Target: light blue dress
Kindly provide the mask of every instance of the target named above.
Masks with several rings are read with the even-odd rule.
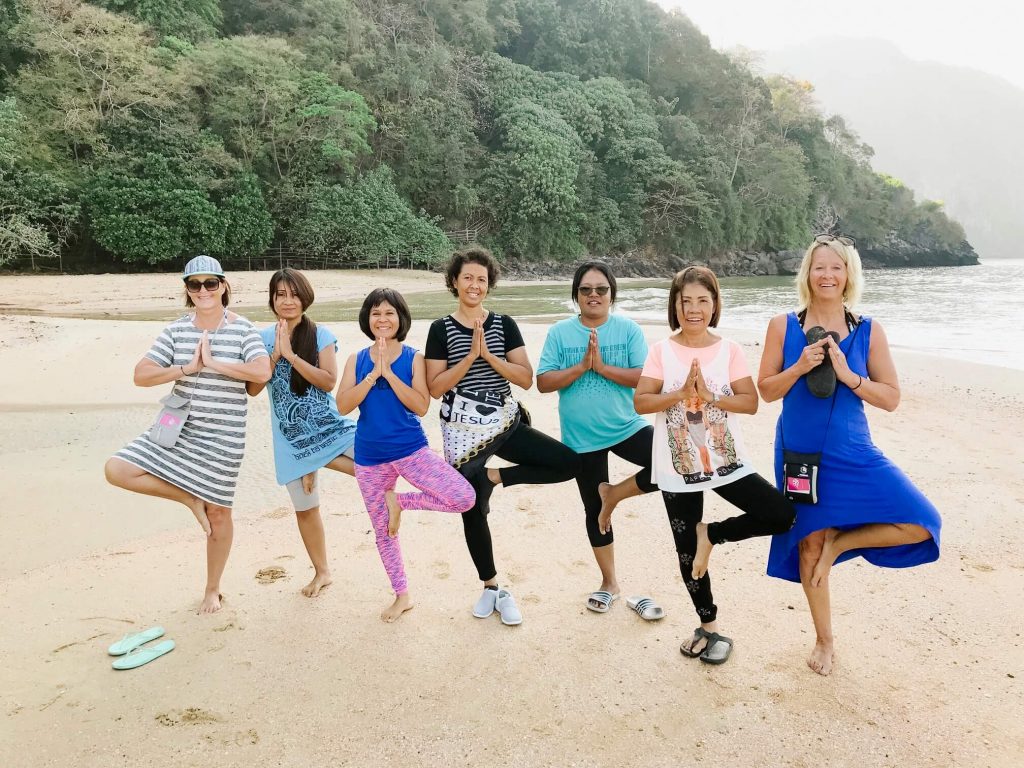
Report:
[[[357,422],[339,414],[334,396],[310,384],[303,396],[296,395],[290,388],[292,365],[282,357],[277,363],[271,379],[266,388],[270,398],[276,478],[279,485],[284,485],[305,475],[320,469],[354,446]],[[337,350],[336,336],[328,329],[318,323],[316,341],[318,351],[333,344]],[[259,331],[268,353],[272,353],[276,337],[276,324]]]

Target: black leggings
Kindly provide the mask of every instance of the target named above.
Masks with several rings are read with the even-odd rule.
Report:
[[[598,490],[600,483],[609,481],[608,458],[609,452],[641,468],[635,475],[636,484],[644,494],[657,490],[657,486],[651,482],[652,447],[654,430],[652,426],[647,426],[633,435],[613,446],[596,451],[580,453],[580,470],[576,478],[581,498],[585,508],[587,534],[592,547],[603,547],[613,543],[612,530],[602,535],[598,527],[598,518],[601,507],[601,500]]]
[[[496,453],[498,457],[513,462],[515,466],[500,468],[502,483],[506,486],[521,484],[549,484],[563,482],[573,478],[579,470],[579,455],[568,446],[521,422]],[[461,515],[467,545],[481,581],[491,580],[496,574],[491,537],[486,517],[476,502],[472,508]]]
[[[795,507],[785,496],[758,474],[752,474],[713,490],[725,500],[742,510],[744,514],[721,521],[708,524],[708,536],[712,544],[741,541],[753,537],[784,533],[792,527],[796,516]],[[662,493],[679,559],[680,572],[701,623],[707,623],[717,620],[717,607],[713,602],[709,573],[695,581],[692,576],[692,564],[697,548],[696,525],[702,520],[704,492],[687,492],[675,493],[663,491]]]

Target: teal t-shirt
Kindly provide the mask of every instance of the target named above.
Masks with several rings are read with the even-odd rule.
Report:
[[[311,385],[302,397],[293,393],[290,387],[292,365],[282,357],[278,362],[266,389],[270,397],[274,454],[277,483],[283,485],[323,467],[339,455],[353,447],[356,431],[356,421],[339,414],[334,395]],[[316,342],[319,351],[332,344],[337,351],[336,336],[323,325],[318,324]],[[276,337],[276,324],[259,331],[268,352],[272,353]]]
[[[633,401],[634,389],[618,384],[589,370],[577,380],[559,392],[559,413],[562,442],[581,453],[599,450],[618,444],[648,425],[647,421],[635,412]],[[599,349],[604,362],[615,367],[642,368],[647,355],[647,347],[641,327],[629,318],[613,314],[597,329]],[[557,322],[549,329],[538,365],[537,374],[566,369],[580,362],[586,353],[591,329],[583,325],[577,316]]]

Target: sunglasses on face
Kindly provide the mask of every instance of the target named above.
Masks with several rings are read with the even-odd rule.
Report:
[[[199,293],[201,289],[205,287],[207,291],[212,293],[218,289],[221,283],[221,278],[209,278],[201,281],[194,279],[186,280],[185,283],[186,290],[190,293]]]
[[[585,286],[580,286],[577,291],[582,295],[589,296],[595,293],[599,296],[603,296],[607,295],[611,287],[607,285],[595,286],[597,287]]]
[[[855,239],[847,236],[839,235],[838,236],[827,233],[823,233],[815,236],[815,242],[821,244],[826,244],[835,241],[837,241],[846,246],[856,247],[856,243]]]

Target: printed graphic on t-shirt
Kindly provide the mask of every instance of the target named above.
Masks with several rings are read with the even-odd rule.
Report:
[[[292,367],[285,359],[277,364],[269,386],[272,390],[271,401],[278,419],[281,433],[292,448],[292,458],[297,461],[319,452],[336,441],[342,435],[355,429],[355,422],[347,421],[343,426],[331,408],[328,393],[311,384],[301,398],[290,391]]]
[[[668,443],[674,469],[688,485],[706,482],[715,477],[726,477],[744,466],[737,454],[735,441],[729,427],[727,415],[722,409],[695,396],[669,408],[666,413]],[[712,377],[705,375],[705,380],[709,390],[723,396],[735,394],[728,382],[720,385]],[[686,379],[680,379],[665,388],[665,392],[681,389]]]
[[[620,386],[592,370],[588,370],[574,382],[575,388],[582,392],[596,394]],[[624,368],[630,368],[629,359],[629,348],[627,344],[600,345],[601,360],[607,365]],[[587,345],[575,347],[564,347],[561,354],[562,368],[569,368],[582,361],[588,349]]]

